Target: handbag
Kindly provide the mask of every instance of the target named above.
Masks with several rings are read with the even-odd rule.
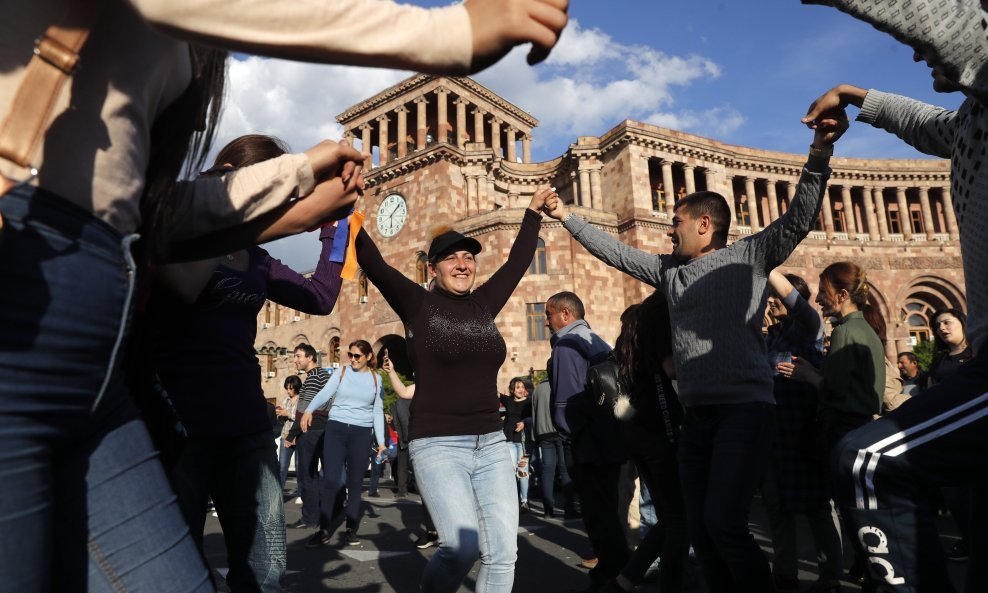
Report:
[[[18,180],[0,174],[0,199],[18,185],[30,182],[39,174],[31,159],[36,152],[51,122],[56,117],[55,107],[62,90],[78,65],[80,52],[94,23],[98,20],[103,4],[102,0],[68,1],[62,19],[48,27],[44,34],[35,41],[34,55],[27,66],[8,113],[0,127],[0,158],[10,161],[27,171],[26,179]],[[0,232],[4,226],[0,215]]]

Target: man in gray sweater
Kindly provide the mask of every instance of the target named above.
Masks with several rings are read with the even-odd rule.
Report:
[[[988,356],[985,352],[988,329],[988,167],[983,167],[988,157],[988,3],[974,0],[897,2],[890,0],[837,0],[825,2],[886,32],[915,49],[915,60],[923,60],[931,67],[935,92],[962,92],[966,99],[956,112],[891,94],[844,85],[836,86],[813,103],[807,116],[851,104],[862,108],[857,119],[891,132],[924,153],[951,159],[951,194],[959,232],[968,299],[967,336],[975,356],[955,374],[888,415],[851,433],[836,448],[837,495],[855,543],[868,557],[869,574],[884,585],[883,591],[902,593],[955,591],[949,580],[927,494],[937,486],[985,486],[988,466]],[[972,543],[966,591],[987,591],[985,546]],[[976,509],[973,517],[984,516],[985,509]]]
[[[817,117],[818,128],[792,204],[783,216],[758,233],[727,246],[731,212],[724,197],[712,191],[697,192],[677,201],[669,234],[673,245],[673,254],[652,255],[626,245],[569,212],[558,198],[546,202],[548,215],[559,220],[588,251],[606,263],[662,291],[668,301],[680,399],[686,410],[679,446],[680,472],[691,538],[710,590],[761,593],[775,590],[768,563],[747,527],[752,498],[769,454],[773,399],[773,379],[761,330],[769,272],[784,262],[816,221],[828,177],[832,146],[846,128],[846,118],[839,108]]]

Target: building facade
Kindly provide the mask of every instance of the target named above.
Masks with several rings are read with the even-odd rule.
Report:
[[[371,154],[367,167],[367,193],[358,206],[367,216],[365,226],[389,263],[420,284],[428,281],[424,255],[438,227],[451,227],[478,240],[484,247],[478,258],[478,285],[505,261],[528,203],[538,187],[554,186],[573,211],[625,243],[654,254],[672,251],[667,235],[676,199],[697,190],[714,190],[728,198],[734,218],[730,234],[732,241],[757,231],[785,214],[806,156],[736,146],[635,121],[625,120],[600,137],[578,137],[564,154],[547,162],[531,163],[532,133],[539,123],[533,117],[471,79],[416,75],[354,106],[337,117],[354,145]],[[958,232],[949,189],[949,162],[941,160],[865,160],[834,157],[833,174],[816,227],[786,262],[783,270],[801,275],[815,289],[819,272],[833,261],[852,260],[867,270],[871,298],[884,315],[889,329],[888,354],[909,349],[916,340],[932,337],[929,319],[934,310],[950,306],[966,311]],[[545,368],[549,347],[543,308],[547,296],[569,289],[585,300],[589,324],[610,343],[617,337],[622,310],[649,295],[651,288],[600,263],[575,242],[561,224],[545,218],[533,264],[497,320],[509,353],[499,375],[499,387],[506,392],[509,378]],[[258,318],[257,350],[269,399],[279,394],[296,343],[310,342],[322,353],[325,367],[341,363],[340,354],[352,340],[367,339],[379,351],[386,347],[400,370],[407,372],[402,323],[373,286],[360,274],[355,282],[345,282],[335,311],[327,317],[308,316],[268,301]]]

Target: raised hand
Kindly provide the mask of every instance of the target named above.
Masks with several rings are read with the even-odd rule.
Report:
[[[841,84],[832,88],[812,102],[801,122],[805,124],[812,129],[816,129],[821,122],[821,118],[825,118],[825,114],[837,110],[842,111],[848,105],[854,105],[860,108],[868,91],[852,85]]]
[[[561,220],[568,215],[568,211],[562,200],[555,191],[545,199],[545,203],[542,209],[547,215],[556,220]]]
[[[547,199],[556,194],[555,189],[556,188],[548,187],[537,190],[533,196],[528,208],[537,212],[544,211],[544,206],[546,203]]]
[[[816,118],[813,126],[814,132],[814,136],[813,145],[819,148],[831,146],[845,133],[849,126],[849,121],[843,107],[838,107],[823,112]]]
[[[525,43],[534,44],[527,58],[529,64],[536,64],[547,58],[568,21],[568,0],[466,0],[465,5],[470,18],[473,42],[473,58],[470,68],[471,72],[478,72],[498,61],[515,46]]]

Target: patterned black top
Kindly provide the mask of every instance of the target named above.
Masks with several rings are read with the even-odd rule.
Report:
[[[497,374],[507,355],[505,343],[494,321],[527,270],[535,252],[542,215],[527,209],[519,231],[505,264],[492,275],[488,281],[467,295],[454,295],[437,287],[431,292],[423,288],[386,263],[370,237],[362,230],[356,242],[358,263],[405,324],[409,357],[416,374],[416,390],[411,406],[409,440],[432,436],[477,435],[500,431],[502,427],[498,412]]]

